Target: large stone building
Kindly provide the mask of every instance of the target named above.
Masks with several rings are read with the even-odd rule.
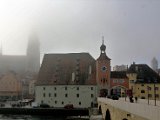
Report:
[[[111,71],[111,60],[106,54],[106,46],[104,45],[104,41],[103,41],[101,46],[100,49],[101,52],[99,57],[96,61],[96,76],[98,91],[98,95],[102,97],[111,96],[109,95],[118,94],[119,96],[123,96],[125,92],[128,88],[128,77],[126,75],[126,71]]]
[[[45,54],[43,60],[39,73],[38,78],[38,80],[36,84],[36,98],[36,102],[39,104],[45,103],[51,105],[49,106],[58,107],[63,107],[68,104],[73,104],[75,108],[76,107],[89,107],[93,105],[96,101],[97,94],[96,77],[95,59],[88,53],[69,53],[67,54]]]
[[[110,60],[111,60],[106,54],[106,46],[104,44],[104,39],[100,48],[100,50],[101,52],[99,57],[96,61],[96,78],[98,87],[98,91],[100,91],[100,96],[105,96],[109,94],[110,94],[110,76],[111,68],[110,63],[111,65]]]

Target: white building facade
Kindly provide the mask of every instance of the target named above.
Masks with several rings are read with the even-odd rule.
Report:
[[[64,107],[64,106],[69,104],[73,104],[74,107],[79,108],[86,108],[91,107],[96,103],[97,95],[97,86],[95,85],[45,85],[41,86],[36,86],[35,100],[37,103],[39,105],[44,103],[50,105],[52,107]]]

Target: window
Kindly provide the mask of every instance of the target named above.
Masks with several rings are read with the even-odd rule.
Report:
[[[152,94],[148,94],[148,97],[151,98],[152,96]]]
[[[62,102],[62,106],[64,104],[63,100]]]
[[[145,93],[145,90],[141,90],[141,93]]]
[[[119,83],[124,83],[124,81],[125,80],[121,79],[120,78]]]
[[[118,83],[118,81],[119,80],[115,79],[114,78],[113,83]]]
[[[58,95],[55,93],[54,96],[55,97]]]
[[[79,90],[79,87],[77,87],[77,90]]]
[[[67,90],[67,87],[65,87],[65,90]]]
[[[43,90],[45,90],[45,87],[43,87]]]
[[[54,87],[54,90],[56,90],[56,87]]]
[[[134,83],[134,80],[130,80],[130,83]]]
[[[79,105],[81,105],[81,102],[79,102]]]
[[[65,97],[68,97],[68,94],[65,94]]]
[[[55,104],[57,104],[57,101],[55,101]]]
[[[157,87],[155,87],[155,90],[159,90],[159,88]]]
[[[105,83],[106,79],[104,77],[103,79],[103,83]]]
[[[145,99],[144,95],[143,97],[142,95],[141,99]]]
[[[79,94],[77,94],[77,98],[79,98]]]
[[[91,90],[93,90],[93,87],[91,87]]]
[[[41,104],[43,104],[43,100],[42,99]]]
[[[95,95],[91,94],[91,98],[95,97],[93,96]]]
[[[43,97],[45,97],[45,93],[43,93]]]
[[[155,98],[159,98],[159,94],[154,95],[157,97]]]
[[[49,93],[49,97],[51,97],[51,93]]]

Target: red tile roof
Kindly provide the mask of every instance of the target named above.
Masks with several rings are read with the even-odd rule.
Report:
[[[74,84],[83,85],[95,85],[96,83],[96,76],[95,59],[88,53],[69,53],[67,54],[45,54],[39,73],[38,78],[37,85],[70,85]],[[89,70],[91,67],[91,74],[89,74]],[[74,77],[75,78],[73,82],[73,75]]]

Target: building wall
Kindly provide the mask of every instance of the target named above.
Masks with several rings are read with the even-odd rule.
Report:
[[[149,95],[149,99],[155,99],[154,95],[156,94],[157,97],[155,98],[158,100],[160,100],[160,84],[155,84],[155,88],[156,92],[154,94],[154,84],[144,84],[140,83],[142,84],[135,84],[135,92],[134,96],[135,96],[139,97],[137,98],[148,99],[148,95]]]
[[[129,80],[129,89],[132,90],[132,91],[134,95],[136,91],[135,90],[135,83],[137,79],[137,74],[135,73],[129,73],[131,74],[127,74],[127,76]]]
[[[129,85],[128,78],[111,78],[111,88],[118,86],[120,86],[124,88],[128,89]]]
[[[127,75],[129,79],[129,89],[132,89],[133,94],[134,98],[135,96],[139,98],[146,99],[148,99],[148,93],[149,95],[149,99],[155,99],[154,94],[154,85],[153,83],[147,84],[149,83],[135,83],[136,81],[137,75],[133,73],[131,74],[127,74]],[[160,99],[160,85],[158,82],[156,85],[155,83],[156,91],[156,96],[158,97],[156,97],[159,101]]]
[[[97,59],[96,64],[96,78],[97,84],[99,89],[109,89],[110,87],[110,70],[111,72],[110,61],[108,60],[104,60],[98,61]],[[103,67],[106,67],[106,70],[103,70]]]
[[[34,95],[35,93],[35,84],[36,80],[31,80],[29,83],[29,95]]]
[[[19,78],[18,78],[16,74],[12,73],[9,73],[5,74],[0,80],[0,84],[1,82],[0,87],[0,97],[6,99],[10,98],[11,97],[16,97],[16,98],[21,94],[22,86],[22,85]],[[4,98],[5,97],[7,98]]]
[[[36,86],[36,96],[35,101],[36,99],[37,104],[45,103],[48,104],[53,107],[63,107],[68,104],[73,104],[75,108],[76,107],[86,108],[91,107],[91,104],[96,102],[97,94],[97,86],[93,85],[57,85],[49,86],[42,85],[44,86]]]
[[[128,78],[111,78],[111,89],[112,91],[113,89],[112,94],[115,94],[113,93],[118,94],[121,96],[125,96],[126,92],[125,92],[129,87],[129,83]],[[119,93],[115,93],[114,91],[120,92]]]

